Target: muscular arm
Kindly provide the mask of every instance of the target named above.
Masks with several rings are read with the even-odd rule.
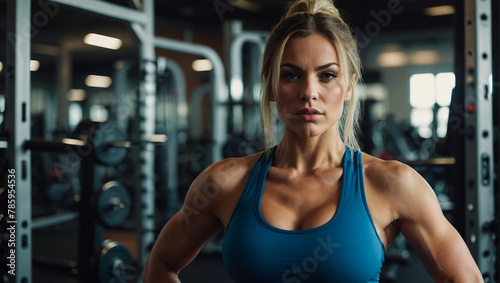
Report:
[[[447,220],[444,216],[434,192],[421,176],[405,165],[397,163],[392,171],[400,182],[395,182],[395,188],[392,201],[395,205],[398,216],[401,231],[416,252],[431,276],[437,282],[452,282],[457,283],[462,282],[466,283],[483,282],[482,276],[464,241],[456,230]]]
[[[223,228],[222,224],[216,216],[214,212],[218,198],[222,188],[220,182],[215,181],[219,174],[217,168],[221,164],[210,167],[198,176],[191,186],[186,197],[184,204],[180,211],[173,216],[166,224],[161,231],[155,244],[147,260],[143,274],[143,279],[145,283],[174,282],[179,282],[178,275],[181,269],[191,262],[200,251],[205,241],[215,234]]]

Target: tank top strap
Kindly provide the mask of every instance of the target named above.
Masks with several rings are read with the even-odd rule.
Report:
[[[258,189],[261,183],[265,180],[265,176],[274,159],[274,152],[277,147],[273,147],[269,152],[263,152],[257,162],[253,166],[246,184],[240,197],[235,208],[235,211],[248,199],[250,194],[254,196],[250,198],[253,200],[258,193]],[[234,214],[234,213],[229,222],[230,224]]]

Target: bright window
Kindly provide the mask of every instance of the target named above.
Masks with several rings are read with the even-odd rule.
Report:
[[[452,91],[455,86],[455,75],[451,72],[443,72],[435,75],[431,73],[415,74],[410,77],[410,103],[412,107],[410,115],[411,125],[416,128],[420,136],[424,138],[431,138],[434,132],[441,138],[446,136],[449,111],[449,106],[451,101]]]
[[[428,108],[433,106],[436,100],[436,82],[434,74],[415,74],[410,77],[410,102],[412,107],[417,108]]]

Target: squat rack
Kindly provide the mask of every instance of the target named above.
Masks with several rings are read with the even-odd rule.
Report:
[[[495,226],[494,160],[493,145],[494,141],[493,116],[492,49],[492,0],[464,0],[464,11],[465,67],[465,84],[464,115],[465,125],[465,198],[466,202],[465,223],[465,240],[484,277],[486,282],[495,282],[495,260],[497,256],[495,248]]]
[[[32,283],[32,275],[31,232],[32,228],[31,209],[31,155],[29,150],[22,149],[24,142],[31,139],[30,128],[30,113],[31,83],[30,70],[31,46],[31,0],[7,1],[7,33],[9,41],[7,45],[6,82],[7,97],[6,102],[7,110],[5,130],[8,134],[7,144],[1,144],[7,148],[8,168],[16,170],[16,189],[15,193],[16,203],[15,211],[16,231],[16,271],[15,282]],[[140,68],[142,76],[137,96],[137,113],[139,118],[136,135],[139,140],[150,140],[154,133],[156,88],[156,72],[154,40],[154,0],[142,0],[142,10],[123,7],[118,5],[95,0],[83,0],[79,1],[65,0],[51,0],[50,3],[56,7],[60,4],[130,23],[131,27],[140,42]],[[155,238],[154,203],[154,149],[152,144],[143,143],[135,153],[140,161],[135,177],[137,190],[137,194],[140,198],[136,213],[139,217],[138,245],[139,249],[138,262],[141,270]]]

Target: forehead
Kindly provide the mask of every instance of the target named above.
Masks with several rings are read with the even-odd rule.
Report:
[[[282,64],[291,61],[298,63],[302,61],[315,62],[321,63],[328,62],[335,62],[339,63],[339,56],[336,48],[328,38],[319,34],[315,34],[307,36],[302,36],[291,38],[286,44],[282,58]]]

